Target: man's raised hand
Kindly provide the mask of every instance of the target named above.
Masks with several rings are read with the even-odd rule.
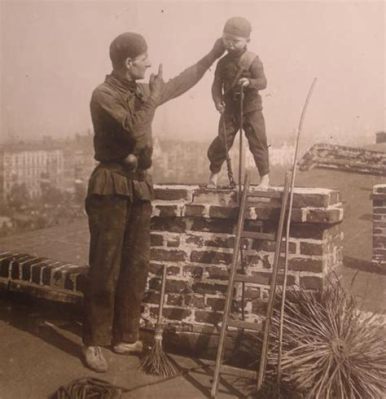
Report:
[[[149,81],[149,85],[151,93],[152,96],[158,98],[161,96],[164,85],[163,76],[163,67],[161,63],[158,68],[158,72],[155,76],[153,73],[150,76]]]
[[[211,51],[213,55],[217,58],[221,57],[225,51],[225,47],[222,38],[220,38],[216,40],[213,47]]]

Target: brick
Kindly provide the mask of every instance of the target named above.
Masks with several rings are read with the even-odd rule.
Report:
[[[40,257],[35,257],[31,259],[31,260],[24,263],[23,262],[22,269],[22,280],[26,281],[30,281],[31,277],[31,269],[34,264],[37,264],[41,262],[44,258]]]
[[[190,192],[186,189],[174,188],[159,188],[155,187],[154,191],[154,195],[156,200],[167,200],[171,201],[178,200],[189,200],[191,196]]]
[[[169,308],[169,307],[163,309],[163,316],[168,319],[171,320],[177,320],[182,321],[190,316],[192,312],[190,309],[182,308]]]
[[[51,260],[48,260],[45,265],[41,270],[41,284],[49,286],[54,282],[60,284],[58,280],[62,280],[63,279],[62,272],[58,271],[54,270],[58,267],[61,267],[65,265],[63,263]]]
[[[308,209],[307,212],[306,221],[309,223],[337,223],[343,220],[343,214],[342,209],[338,208],[329,208],[327,209]]]
[[[192,224],[191,231],[198,231],[218,233],[227,233],[232,234],[234,227],[234,223],[229,223],[229,221],[224,219],[194,219]]]
[[[191,244],[195,245],[199,247],[202,247],[204,244],[204,239],[202,236],[194,235],[187,235],[186,239],[185,240],[186,244]]]
[[[209,216],[212,218],[220,218],[227,219],[236,220],[238,213],[238,208],[229,207],[212,205],[209,208]]]
[[[295,224],[291,224],[291,238],[299,238],[308,239],[323,240],[328,233],[326,232],[324,227],[320,225],[303,224],[299,223],[293,223]]]
[[[272,273],[256,272],[252,272],[252,274],[256,279],[256,283],[259,284],[263,285],[267,285],[267,286],[271,284],[272,277]],[[287,275],[287,283],[289,286],[295,284],[295,277],[291,275]],[[277,279],[277,284],[282,284],[283,282],[283,278],[284,278],[282,274],[278,274]]]
[[[151,228],[153,231],[172,232],[177,233],[181,233],[185,232],[186,228],[186,223],[184,219],[182,218],[164,218],[156,216],[155,216],[151,218]]]
[[[252,303],[252,312],[255,314],[263,314],[265,315],[267,311],[267,301],[266,301],[259,299],[255,299],[251,301]]]
[[[261,294],[261,290],[260,287],[252,286],[250,286],[250,285],[246,287],[244,295],[245,295],[245,300],[248,301],[254,300],[260,298]]]
[[[158,290],[158,292],[161,288],[161,279],[159,278],[150,278],[148,281],[148,283],[149,289],[154,290]]]
[[[84,272],[77,275],[76,280],[76,290],[80,292],[84,293],[86,288],[87,282],[87,270],[84,271]]]
[[[297,257],[295,258],[289,259],[289,269],[295,271],[306,271],[318,273],[322,273],[323,271],[323,261],[320,259],[314,259]]]
[[[228,280],[229,278],[229,273],[227,268],[225,267],[210,266],[205,269],[208,275],[208,278],[211,279]]]
[[[209,264],[230,264],[232,260],[232,254],[213,251],[192,251],[191,253],[190,260],[193,262]]]
[[[31,267],[31,282],[35,283],[36,284],[42,284],[42,275],[43,271],[48,265],[52,264],[52,261],[46,258],[45,258],[39,263],[33,264]],[[49,283],[49,278],[48,281]]]
[[[178,266],[167,266],[167,276],[176,276],[181,274],[181,268]]]
[[[151,246],[163,246],[164,241],[164,237],[160,234],[157,234],[151,233],[150,238],[151,242]]]
[[[217,325],[218,324],[222,321],[222,313],[216,313],[198,310],[195,313],[195,321],[199,323],[204,323]]]
[[[204,270],[202,266],[197,266],[185,265],[183,268],[183,275],[190,275],[192,278],[197,279],[201,279],[203,275],[203,270]]]
[[[277,221],[279,217],[280,213],[280,208],[278,207],[274,207],[263,204],[258,204],[260,205],[256,206],[250,208],[250,212],[251,212],[255,214],[257,219],[262,220],[264,220]]]
[[[157,248],[151,248],[151,260],[162,261],[171,261],[175,262],[184,261],[186,258],[186,254],[184,251],[178,250],[169,250]]]
[[[180,245],[180,238],[177,236],[173,237],[167,237],[167,247],[179,247]]]
[[[194,283],[193,282],[192,288],[195,293],[204,294],[212,294],[225,293],[227,289],[227,285],[225,283],[224,285],[216,283],[198,282]]]
[[[149,268],[149,272],[156,275],[162,275],[163,271],[163,265],[160,263],[150,261]]]
[[[194,193],[192,202],[195,204],[211,204],[221,206],[237,206],[237,192],[233,190],[213,190],[201,189],[203,190],[197,189]]]
[[[186,306],[189,306],[195,308],[204,309],[205,307],[205,301],[204,296],[200,295],[195,295],[190,294],[185,296],[185,302]]]
[[[178,209],[177,205],[156,205],[155,208],[158,212],[154,212],[156,213],[158,217],[163,217],[167,218],[172,217],[176,217],[180,216],[179,207]]]
[[[373,192],[376,193],[386,193],[386,185],[380,184],[378,184],[373,186]]]
[[[166,282],[166,289],[165,287],[166,292],[171,293],[179,293],[189,291],[189,286],[187,281],[180,280],[176,280],[168,279]]]
[[[235,241],[234,237],[225,237],[215,236],[208,239],[204,239],[204,245],[206,246],[224,248],[233,248],[234,246],[234,241]]]
[[[386,236],[373,236],[373,247],[381,248],[386,247]]]
[[[300,279],[300,287],[307,290],[315,290],[320,291],[323,287],[323,280],[321,277],[305,276],[301,276]]]
[[[373,207],[382,207],[386,208],[386,199],[374,199],[373,202]]]
[[[10,275],[11,279],[15,279],[16,280],[21,279],[22,276],[21,271],[21,266],[20,268],[21,262],[26,261],[31,259],[32,258],[28,255],[24,255],[13,259],[10,263]]]
[[[145,292],[143,300],[144,303],[155,304],[159,304],[160,300],[160,293],[155,291],[148,291],[146,292]]]
[[[248,266],[253,266],[262,267],[265,269],[270,269],[272,265],[268,255],[261,255],[257,254],[259,255],[249,255],[245,256],[245,264]]]
[[[184,296],[180,294],[168,294],[167,297],[167,302],[166,300],[167,305],[178,306],[183,306],[184,304]]]
[[[75,290],[75,283],[73,279],[71,277],[75,276],[74,275],[66,274],[65,276],[64,285],[64,289],[70,290],[71,291]]]
[[[17,259],[24,257],[27,254],[12,254],[10,257],[6,256],[1,260],[0,267],[0,276],[3,277],[10,278],[11,276],[10,272],[12,267],[12,264],[17,261]]]
[[[313,255],[318,256],[323,255],[323,248],[322,243],[316,243],[300,242],[300,254],[305,255]]]
[[[212,310],[213,311],[223,311],[225,306],[225,299],[223,298],[208,298],[207,301],[207,306],[209,306]]]
[[[330,202],[330,194],[324,193],[307,194],[301,193],[296,193],[295,191],[293,198],[293,207],[295,208],[314,207],[322,207],[324,208],[328,206]]]
[[[204,217],[205,213],[205,207],[206,206],[202,205],[186,204],[184,210],[184,215],[187,217]]]
[[[373,210],[374,215],[382,215],[386,214],[386,208],[380,207],[374,207]]]
[[[373,255],[378,255],[386,258],[386,249],[384,249],[374,248],[373,251]]]
[[[276,243],[275,241],[261,240],[254,240],[252,247],[254,249],[258,251],[262,250],[264,251],[271,252],[275,252]],[[297,246],[295,242],[290,241],[289,244],[289,253],[291,254],[295,254],[296,252]],[[286,248],[285,242],[281,242],[281,251],[285,251],[285,246]]]

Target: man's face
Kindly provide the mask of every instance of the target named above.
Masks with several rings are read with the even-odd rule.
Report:
[[[249,39],[247,38],[236,36],[232,34],[226,33],[224,31],[222,38],[225,47],[228,52],[236,52],[241,50],[244,49],[249,41]]]
[[[128,58],[126,63],[128,71],[129,74],[132,80],[139,80],[144,78],[145,76],[146,71],[150,66],[151,68],[151,63],[148,57],[148,53],[144,53],[133,59]]]

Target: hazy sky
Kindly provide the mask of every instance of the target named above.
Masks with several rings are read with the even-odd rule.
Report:
[[[224,22],[231,16],[245,16],[252,22],[253,30],[249,49],[259,54],[263,62],[268,80],[268,88],[262,92],[269,141],[275,145],[280,140],[292,139],[308,89],[314,77],[319,77],[306,118],[304,134],[316,141],[331,141],[345,143],[371,142],[376,131],[385,129],[386,58],[385,2],[381,1],[235,1],[97,1],[1,1],[1,136],[4,140],[11,133],[23,140],[47,134],[57,137],[64,137],[90,128],[89,101],[91,92],[111,69],[108,54],[109,43],[117,35],[125,31],[138,31],[146,37],[154,71],[162,61],[166,78],[172,77],[204,55],[221,34]],[[208,139],[216,135],[218,115],[213,106],[210,94],[210,87],[213,76],[213,68],[190,92],[158,109],[154,125],[154,135],[169,136],[185,139]]]

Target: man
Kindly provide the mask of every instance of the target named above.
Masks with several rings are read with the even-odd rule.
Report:
[[[144,79],[146,71],[150,66],[145,39],[139,34],[128,32],[117,36],[110,45],[110,56],[114,70],[93,92],[90,105],[94,132],[95,159],[100,162],[90,177],[86,202],[86,209],[89,221],[90,237],[89,270],[84,300],[83,352],[86,364],[96,372],[105,372],[108,366],[101,347],[112,345],[113,352],[127,354],[142,351],[142,343],[139,338],[140,307],[147,279],[150,248],[150,227],[152,188],[151,178],[147,170],[151,165],[152,148],[151,127],[156,107],[184,93],[198,82],[213,62],[223,54],[224,48],[221,39],[217,40],[212,50],[197,63],[166,83],[163,82],[161,64],[157,76],[150,75],[149,84],[137,83],[137,80]]]

